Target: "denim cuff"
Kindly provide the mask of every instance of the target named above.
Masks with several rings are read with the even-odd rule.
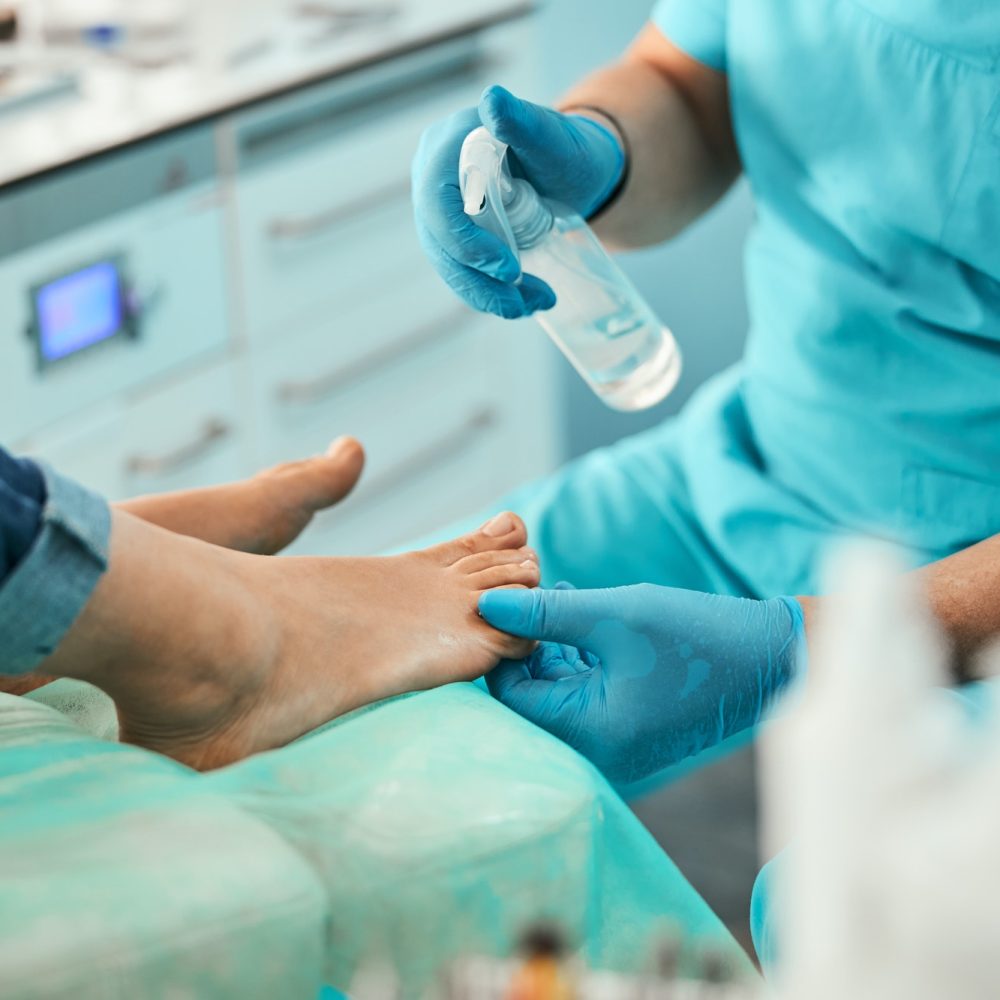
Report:
[[[0,588],[0,673],[17,675],[31,672],[54,651],[82,611],[108,564],[111,523],[110,508],[102,498],[40,464],[47,492],[40,531],[28,552]]]

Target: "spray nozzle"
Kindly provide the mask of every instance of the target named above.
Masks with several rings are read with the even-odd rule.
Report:
[[[484,127],[478,127],[466,137],[461,150],[459,166],[459,181],[465,212],[481,227],[497,236],[511,251],[519,263],[520,259],[517,242],[511,227],[506,207],[514,192],[513,178],[506,160],[508,146],[498,140]]]

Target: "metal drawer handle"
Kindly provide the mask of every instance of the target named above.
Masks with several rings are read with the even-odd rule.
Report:
[[[326,373],[314,379],[284,381],[276,387],[277,399],[284,404],[307,404],[319,402],[341,389],[358,381],[399,359],[435,343],[449,339],[455,335],[456,329],[469,321],[471,315],[465,307],[459,307],[443,316],[419,328],[406,337],[386,345],[345,366]]]
[[[472,446],[499,422],[499,415],[493,407],[485,407],[472,413],[452,431],[421,449],[417,449],[401,462],[372,479],[358,490],[350,506],[364,510],[365,505],[397,490],[410,479],[453,457]]]
[[[374,190],[347,204],[309,216],[276,218],[267,225],[267,237],[274,243],[296,243],[306,241],[393,201],[400,201],[409,197],[411,186],[410,179],[397,179]]]
[[[132,475],[161,476],[174,472],[196,461],[209,451],[218,443],[231,435],[233,430],[231,426],[219,418],[210,418],[202,427],[195,439],[161,455],[135,455],[126,460],[126,471]]]

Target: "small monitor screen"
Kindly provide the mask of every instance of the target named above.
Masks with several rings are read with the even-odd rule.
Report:
[[[40,354],[43,363],[54,362],[114,336],[123,328],[123,312],[119,270],[114,262],[105,261],[50,282],[37,290],[35,303]]]

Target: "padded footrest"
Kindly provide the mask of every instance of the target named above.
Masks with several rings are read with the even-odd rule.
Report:
[[[304,997],[314,1000],[321,977],[325,898],[307,864],[275,832],[209,791],[194,772],[142,750],[95,739],[53,708],[25,699],[0,694],[0,996],[12,1000],[42,997],[105,1000],[151,996],[268,998]]]
[[[735,967],[750,965],[721,923],[603,778],[574,751],[502,707],[476,686],[461,684],[396,700],[355,714],[290,746],[206,776],[207,785],[267,822],[314,865],[330,900],[327,981],[346,989],[360,960],[390,954],[408,995],[418,996],[444,962],[463,953],[509,954],[524,926],[544,916],[562,924],[595,966],[636,971],[647,957],[652,935],[669,918],[732,953]]]

